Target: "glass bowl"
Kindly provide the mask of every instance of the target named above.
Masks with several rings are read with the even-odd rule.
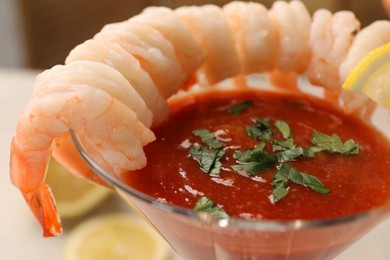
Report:
[[[263,221],[259,221],[229,218],[218,218],[205,213],[196,212],[192,210],[161,202],[152,197],[138,191],[120,181],[111,175],[109,167],[99,165],[93,160],[93,156],[87,152],[86,145],[76,132],[70,130],[71,136],[76,148],[86,162],[99,176],[113,187],[127,203],[142,215],[168,242],[182,259],[227,259],[295,259],[299,260],[332,259],[368,232],[375,226],[387,218],[390,212],[390,203],[353,216],[323,220]],[[387,111],[377,107],[372,118],[373,124],[388,136],[390,135],[385,129],[390,129],[390,120],[386,119]],[[319,95],[314,91],[308,91],[313,95]],[[317,90],[314,87],[308,89]]]

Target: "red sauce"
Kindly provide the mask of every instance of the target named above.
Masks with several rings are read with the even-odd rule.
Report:
[[[144,148],[149,162],[145,169],[127,174],[124,181],[134,188],[165,202],[189,208],[193,208],[199,198],[204,194],[220,206],[232,217],[256,219],[320,219],[346,216],[370,209],[387,202],[390,197],[390,179],[389,164],[390,146],[388,140],[371,126],[357,118],[345,115],[341,111],[322,100],[302,95],[292,95],[253,91],[230,92],[226,91],[201,94],[171,102],[172,114],[166,123],[154,130],[157,140]],[[277,168],[272,167],[258,175],[262,179],[256,180],[239,174],[229,167],[237,163],[233,157],[234,147],[239,147],[240,150],[252,148],[260,142],[251,138],[247,135],[245,127],[253,124],[253,117],[270,117],[271,123],[277,120],[283,120],[289,123],[296,145],[303,147],[310,147],[313,129],[329,135],[336,134],[344,141],[351,138],[360,145],[360,155],[343,155],[324,152],[317,153],[315,158],[300,158],[288,164],[298,170],[315,176],[331,191],[328,195],[321,194],[301,185],[289,183],[289,194],[274,205],[269,198],[272,192],[272,180]],[[201,171],[197,162],[188,155],[189,148],[185,144],[201,143],[200,139],[191,132],[200,128],[207,128],[211,133],[222,129],[224,134],[220,135],[229,147],[222,161],[224,167],[219,177],[214,178]],[[252,100],[254,104],[246,109],[239,115],[230,115],[226,110],[233,104],[245,100]],[[274,139],[282,139],[281,134],[275,130]]]

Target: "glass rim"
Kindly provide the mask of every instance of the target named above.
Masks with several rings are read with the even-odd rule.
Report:
[[[365,219],[371,216],[378,216],[390,214],[390,201],[377,207],[352,215],[334,218],[306,220],[307,219],[283,220],[250,220],[238,218],[224,217],[216,217],[204,212],[197,212],[191,209],[178,206],[173,204],[162,202],[151,196],[137,190],[122,182],[117,178],[110,174],[96,163],[85,150],[80,139],[74,130],[69,129],[71,138],[79,154],[92,170],[101,178],[114,188],[134,197],[144,202],[157,209],[178,214],[184,217],[221,228],[240,228],[273,232],[294,231],[312,229],[351,223],[352,222]]]

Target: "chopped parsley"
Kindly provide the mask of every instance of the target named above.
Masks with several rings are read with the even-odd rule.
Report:
[[[246,130],[249,136],[255,139],[259,139],[265,141],[271,141],[273,132],[269,122],[271,120],[267,117],[265,118],[255,118],[255,120],[256,124],[254,125],[247,126]]]
[[[282,163],[278,168],[277,172],[274,176],[273,183],[272,181],[274,187],[272,193],[273,198],[274,202],[277,202],[288,194],[288,190],[287,185],[289,181],[302,185],[322,194],[326,194],[331,191],[327,188],[315,177],[306,173],[301,172],[293,168],[286,163]]]
[[[287,150],[277,153],[277,159],[279,163],[288,162],[286,161],[291,161],[303,155],[303,149],[300,147],[294,147],[296,148],[288,149]]]
[[[229,107],[228,112],[230,114],[234,115],[238,115],[247,108],[253,105],[253,101],[252,100],[248,100],[246,101],[240,102],[232,105],[232,106]]]
[[[291,138],[287,138],[289,139],[281,140],[275,140],[273,145],[272,146],[273,150],[276,151],[283,151],[296,148],[295,147],[294,140]]]
[[[198,162],[202,171],[212,176],[217,176],[221,173],[222,164],[220,160],[224,155],[225,154],[225,150],[221,149],[214,149],[204,146],[194,145],[190,150],[189,152],[190,156]]]
[[[327,151],[331,153],[336,153],[350,155],[358,154],[359,152],[359,146],[351,139],[347,140],[344,144],[338,135],[334,134],[331,136],[314,130],[313,134],[312,143],[316,145],[323,151]]]
[[[281,133],[283,137],[284,138],[286,139],[291,137],[291,131],[288,123],[286,122],[281,120],[277,120],[276,122],[275,120],[275,126]]]
[[[222,167],[221,158],[225,155],[225,151],[223,148],[225,147],[224,143],[216,139],[216,137],[206,129],[197,129],[192,132],[201,139],[207,146],[193,145],[189,151],[189,155],[198,162],[202,171],[212,176],[217,176],[220,174]]]
[[[231,166],[236,171],[242,171],[247,173],[252,176],[259,174],[262,171],[274,165],[277,161],[277,156],[266,151],[264,151],[264,143],[260,143],[259,145],[252,149],[246,150],[238,150],[234,152],[233,156],[240,164]]]
[[[194,208],[195,211],[200,212],[205,212],[213,216],[219,217],[222,218],[227,218],[229,217],[227,213],[213,201],[207,197],[206,196],[202,196],[197,202]]]
[[[198,129],[193,131],[193,133],[197,136],[201,138],[202,142],[203,142],[209,147],[213,149],[219,149],[224,147],[224,143],[216,139],[216,137],[206,129]]]
[[[257,117],[254,119],[255,125],[246,126],[246,131],[249,137],[260,141],[254,148],[245,150],[234,150],[233,157],[238,163],[230,167],[241,174],[243,172],[252,177],[260,174],[265,170],[275,166],[276,170],[273,179],[272,200],[274,204],[279,201],[288,194],[289,190],[288,183],[292,182],[296,184],[302,185],[322,194],[326,194],[331,191],[320,182],[315,176],[301,172],[291,167],[287,162],[296,160],[301,157],[308,158],[314,158],[318,152],[326,152],[347,155],[354,155],[359,153],[359,145],[352,139],[343,142],[337,134],[327,135],[318,131],[313,131],[313,135],[311,141],[313,145],[306,147],[300,147],[295,144],[290,126],[286,121],[280,120],[275,120],[272,125],[270,118],[266,117],[261,118]],[[202,171],[212,176],[219,176],[221,172],[222,166],[221,160],[225,154],[225,144],[217,139],[208,129],[198,129],[193,131],[194,135],[198,136],[205,145],[193,145],[189,151],[189,155],[198,162]],[[208,212],[214,215],[227,216],[226,212],[221,209],[212,201],[206,197],[202,197],[197,203],[194,210]],[[229,114],[238,115],[246,108],[253,105],[253,101],[245,101],[233,105],[228,110]],[[277,141],[274,137],[274,128],[281,134],[283,139]],[[267,145],[273,148],[271,152],[266,150]]]

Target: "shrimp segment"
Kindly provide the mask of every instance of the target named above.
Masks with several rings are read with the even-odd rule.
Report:
[[[67,91],[70,87],[85,84],[104,90],[113,97],[119,100],[125,104],[136,113],[138,119],[148,127],[151,126],[153,117],[150,110],[146,105],[144,101],[133,88],[119,72],[104,64],[96,62],[86,61],[77,61],[65,66],[58,65],[44,72],[38,77],[34,84],[34,95],[38,97],[49,93],[61,91]]]
[[[213,5],[206,5],[199,7],[192,6],[190,7],[181,7],[175,10],[175,12],[179,19],[189,27],[194,36],[196,36],[206,53],[206,60],[200,69],[204,73],[208,84],[213,84],[230,77],[237,75],[240,71],[240,66],[238,56],[233,41],[233,37],[221,8]]]
[[[350,72],[366,54],[375,48],[390,42],[390,21],[383,20],[374,22],[363,29],[356,35],[352,44],[344,61],[341,63],[339,71],[341,80],[341,82],[344,82]]]
[[[270,14],[273,19],[278,31],[278,46],[279,53],[276,62],[276,66],[280,71],[285,72],[294,71],[300,73],[304,72],[309,62],[311,51],[309,47],[309,36],[311,21],[310,14],[301,1],[292,1],[289,3],[282,1],[275,1],[270,10]]]
[[[128,21],[104,27],[102,31],[96,34],[94,38],[105,42],[113,42],[118,44],[130,54],[137,58],[141,66],[150,76],[158,88],[162,96],[166,98],[176,93],[180,87],[186,80],[185,74],[182,69],[178,61],[172,44],[166,39],[156,30],[143,24],[134,22],[130,19]]]
[[[188,77],[192,76],[205,59],[205,52],[198,41],[187,26],[187,25],[180,21],[179,19],[171,9],[164,7],[147,7],[141,14],[131,18],[131,20],[152,27],[161,33],[163,37],[167,39],[172,44],[177,58],[182,68]]]
[[[352,12],[346,11],[337,12],[333,15],[328,10],[320,9],[314,13],[310,34],[310,43],[313,55],[309,66],[306,72],[311,83],[321,86],[334,91],[340,89],[340,79],[338,69],[345,58],[352,43],[354,37],[354,33],[359,31],[360,27],[360,23]]]
[[[276,36],[274,24],[268,14],[268,11],[262,4],[250,2],[247,3],[235,1],[224,6],[223,9],[225,15],[228,23],[233,34],[236,47],[241,65],[242,72],[246,74],[257,72],[264,72],[273,70],[275,66],[276,54]]]
[[[142,69],[138,60],[133,56],[128,53],[116,43],[99,41],[95,39],[91,39],[79,45],[72,50],[67,57],[65,63],[68,64],[75,61],[81,61],[86,60],[100,62],[111,66],[123,75],[144,101],[147,106],[151,111],[153,115],[153,125],[159,125],[165,120],[169,113],[167,103],[163,96],[159,92],[151,77]]]

